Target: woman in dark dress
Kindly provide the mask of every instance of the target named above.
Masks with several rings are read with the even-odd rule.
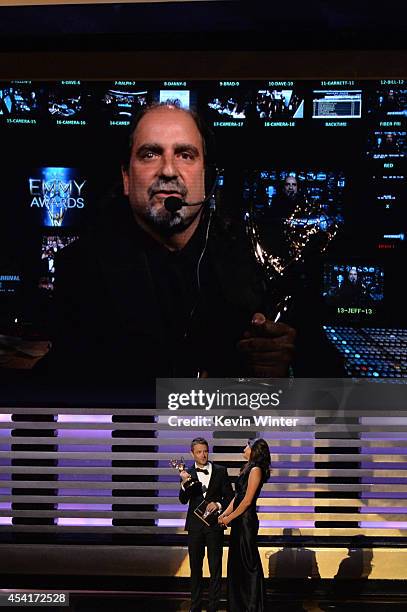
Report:
[[[256,510],[256,503],[262,487],[269,477],[270,473],[270,451],[267,443],[264,439],[250,440],[244,450],[243,455],[248,462],[242,469],[236,484],[235,497],[219,519],[220,524],[227,526],[231,523],[231,532],[228,559],[228,599],[230,612],[263,612],[265,608],[265,593],[262,566],[256,540],[258,531],[259,523]]]

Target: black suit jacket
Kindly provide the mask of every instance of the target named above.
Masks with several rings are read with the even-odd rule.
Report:
[[[234,496],[232,485],[225,467],[212,462],[212,472],[205,498],[206,501],[220,502],[222,507],[222,511],[225,510]],[[196,531],[205,528],[205,524],[193,513],[195,509],[204,499],[202,491],[202,484],[191,487],[191,490],[186,489],[185,492],[181,487],[179,495],[179,499],[182,504],[189,504],[185,527],[185,531]],[[186,470],[193,478],[197,478],[195,465]],[[210,527],[212,529],[217,527]]]

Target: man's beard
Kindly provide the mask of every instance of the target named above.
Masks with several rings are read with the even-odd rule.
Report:
[[[196,214],[191,214],[185,206],[174,212],[169,211],[164,207],[165,198],[161,205],[151,206],[147,206],[143,213],[143,217],[145,221],[151,228],[164,235],[169,236],[185,231],[191,224],[199,212],[200,208],[198,206]],[[156,193],[163,191],[178,193],[180,195],[180,199],[184,200],[188,193],[185,184],[177,178],[168,180],[158,177],[148,189],[148,194],[152,199]]]
[[[184,232],[189,227],[196,218],[200,211],[200,207],[196,207],[196,211],[192,215],[188,210],[186,206],[175,212],[170,212],[163,206],[161,207],[154,207],[145,209],[143,216],[143,218],[150,227],[156,230],[161,234],[168,236]]]

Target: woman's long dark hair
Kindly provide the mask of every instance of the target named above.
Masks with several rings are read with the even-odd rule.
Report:
[[[262,472],[262,479],[263,483],[269,479],[270,475],[270,468],[271,460],[269,447],[267,443],[264,439],[260,438],[255,438],[257,439],[247,441],[251,449],[251,453],[249,463],[251,466],[255,465],[261,468]]]

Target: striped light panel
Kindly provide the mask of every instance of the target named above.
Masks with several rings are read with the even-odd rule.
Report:
[[[121,409],[79,409],[25,408],[3,409],[0,418],[0,531],[31,532],[182,533],[186,507],[178,503],[178,472],[168,465],[171,458],[184,456],[188,464],[190,440],[197,435],[206,436],[212,450],[211,459],[226,465],[234,481],[242,464],[242,450],[250,433],[245,427],[238,427],[227,438],[204,427],[198,431],[171,428],[162,417],[162,411]],[[272,453],[272,474],[259,499],[260,534],[279,535],[286,528],[305,535],[342,535],[407,536],[407,403],[405,410],[363,411],[352,410],[340,419],[327,412],[303,413],[295,430],[285,431],[276,429],[256,433],[267,439]]]

